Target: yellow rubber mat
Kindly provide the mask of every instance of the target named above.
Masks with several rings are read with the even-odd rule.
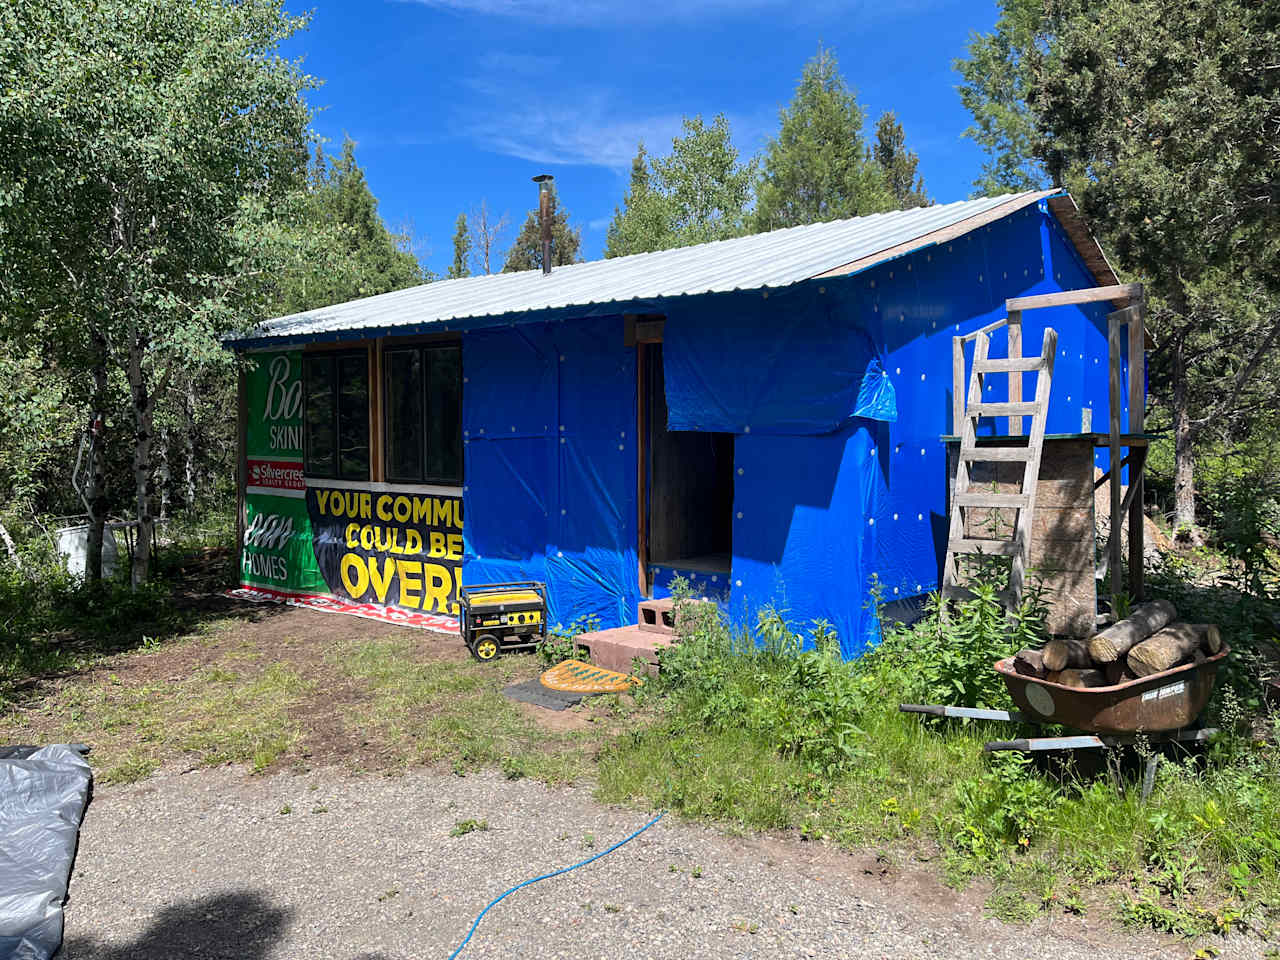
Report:
[[[628,691],[634,686],[643,683],[642,679],[602,668],[576,660],[567,660],[553,667],[542,674],[540,680],[543,685],[554,690],[577,693],[619,693]]]

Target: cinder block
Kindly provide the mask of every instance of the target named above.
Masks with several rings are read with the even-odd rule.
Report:
[[[638,606],[638,625],[642,631],[650,632],[670,637],[674,636],[674,600],[667,598],[663,599],[641,601]]]

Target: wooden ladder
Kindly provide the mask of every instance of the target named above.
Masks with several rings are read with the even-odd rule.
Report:
[[[1026,571],[1029,566],[1034,513],[1057,339],[1056,330],[1045,329],[1040,357],[988,358],[990,327],[976,333],[973,366],[960,428],[960,443],[942,588],[943,600],[973,595],[958,584],[957,555],[1012,556],[1012,564],[1008,589],[1000,594],[1007,609],[1016,608],[1021,601]],[[1012,508],[1018,511],[1012,539],[981,539],[965,536],[965,511],[970,508]],[[1023,475],[1020,493],[998,493],[971,489],[970,462],[1022,463]],[[1026,445],[977,445],[977,421],[983,417],[1009,417],[1009,436],[1022,435],[1022,417],[1032,416],[1032,427]],[[985,377],[1001,374],[1010,376],[1009,402],[983,402]],[[1035,400],[1021,402],[1021,374],[1036,371]]]

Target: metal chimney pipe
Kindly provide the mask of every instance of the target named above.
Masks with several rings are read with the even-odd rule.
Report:
[[[549,275],[552,269],[551,256],[552,228],[551,219],[551,195],[553,187],[554,177],[549,174],[541,174],[532,178],[534,182],[538,184],[539,196],[539,216],[541,236],[542,260],[542,270],[544,275]]]

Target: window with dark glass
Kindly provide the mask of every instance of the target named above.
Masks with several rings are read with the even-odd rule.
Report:
[[[389,481],[460,484],[462,479],[461,404],[461,350],[457,344],[430,344],[420,346],[387,348],[383,355],[385,390],[385,442],[386,476]]]
[[[305,410],[305,473],[313,477],[368,481],[370,460],[369,437],[369,384],[367,351],[311,354],[304,356]]]

